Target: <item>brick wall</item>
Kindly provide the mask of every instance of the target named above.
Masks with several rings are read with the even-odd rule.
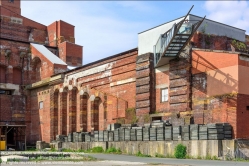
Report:
[[[34,127],[32,126],[32,140],[38,139],[38,138],[49,142],[53,140],[57,134],[62,134],[66,135],[70,132],[83,130],[86,131],[91,131],[93,127],[96,130],[106,130],[107,124],[115,122],[120,118],[125,118],[125,110],[128,108],[135,108],[136,75],[136,65],[135,65],[137,54],[137,48],[123,53],[119,54],[82,67],[75,71],[65,73],[65,79],[63,83],[51,86],[49,90],[50,92],[49,97],[46,93],[42,95],[45,87],[31,90],[32,97],[31,98],[31,102],[32,115],[31,119],[34,119]],[[39,111],[37,101],[40,101],[40,98],[44,100],[44,109]],[[50,104],[50,106],[45,108],[45,104]],[[32,106],[32,102],[35,102],[35,106]],[[35,128],[39,128],[39,130],[35,132]],[[36,124],[39,119],[40,124]]]
[[[238,94],[237,101],[237,121],[236,136],[237,138],[241,138],[248,139],[249,137],[249,126],[248,122],[249,114],[249,95],[243,94]]]
[[[57,21],[56,21],[49,25],[47,28],[49,43],[50,46],[57,46],[57,45],[66,41],[73,43],[75,43],[74,34],[74,26],[65,22],[61,20]]]
[[[0,9],[0,11],[5,9],[6,11],[2,13],[7,15],[13,13],[9,11],[11,11],[15,12],[15,13],[20,15],[21,14],[20,1],[21,0],[16,0],[12,3],[6,0],[1,0],[0,3],[0,5],[2,9]]]
[[[192,109],[193,119],[194,123],[200,124],[215,123],[230,123],[233,127],[233,138],[240,138],[237,131],[238,115],[238,109],[237,105],[239,88],[239,75],[238,77],[239,69],[238,65],[239,61],[238,54],[234,53],[222,52],[218,52],[199,50],[193,50],[192,55]]]
[[[51,138],[50,131],[50,117],[51,119],[50,110],[50,88],[45,86],[45,87],[35,89],[30,91],[30,101],[31,125],[29,143],[35,143],[35,141],[40,140],[50,141],[50,136]],[[43,102],[43,108],[40,108],[39,104],[41,103],[39,102]]]
[[[59,57],[70,66],[82,66],[82,59],[83,47],[69,42],[64,41],[66,42],[63,42],[58,45],[59,53]]]

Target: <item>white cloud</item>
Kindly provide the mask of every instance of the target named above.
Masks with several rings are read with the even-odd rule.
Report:
[[[118,53],[137,47],[137,33],[145,29],[142,27],[147,27],[147,23],[143,22],[139,22],[132,20],[126,20],[118,15],[117,11],[108,9],[109,2],[98,2],[76,1],[72,2],[64,1],[37,1],[33,2],[29,1],[22,1],[22,15],[47,26],[57,20],[62,20],[67,22],[75,26],[75,32],[76,44],[83,45],[83,63],[86,64]],[[144,4],[144,8],[146,8]]]
[[[248,34],[249,30],[249,5],[247,1],[206,1],[204,7],[205,5],[205,8],[209,13],[207,17],[212,20],[213,20],[230,25],[238,28],[243,29],[247,31]]]

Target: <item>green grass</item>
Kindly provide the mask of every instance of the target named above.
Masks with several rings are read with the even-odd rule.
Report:
[[[141,157],[151,157],[151,155],[142,154],[139,150],[136,154],[136,156]]]
[[[206,155],[205,160],[212,160],[212,159],[211,155],[207,154],[209,155]]]
[[[87,150],[87,152],[96,153],[103,153],[104,151],[104,149],[100,146],[96,146],[98,147],[94,147],[91,149]]]
[[[197,159],[202,159],[202,157],[201,156],[197,156]]]
[[[76,162],[85,161],[96,161],[97,159],[91,156],[81,156],[80,158],[74,159],[70,157],[59,157],[61,156],[57,157],[46,157],[40,156],[36,158],[30,158],[29,161],[37,161],[35,162],[40,161],[51,161],[49,160],[58,161],[72,161]]]
[[[241,158],[235,158],[234,161],[247,162],[249,162],[249,160],[248,160]]]
[[[121,154],[122,153],[119,147],[117,150],[115,147],[111,147],[107,149],[106,152],[107,153],[117,154]]]
[[[57,152],[57,151],[53,146],[50,151],[51,152]]]
[[[28,147],[26,151],[36,151],[36,148],[34,147],[29,147],[29,149]]]
[[[76,152],[78,153],[83,152],[87,152],[85,150],[81,149],[76,150],[70,149],[62,149],[62,152]]]
[[[164,158],[167,157],[161,154],[157,153],[156,152],[155,157],[160,158]]]
[[[20,162],[20,159],[13,158],[9,158],[8,160],[7,158],[7,162]]]

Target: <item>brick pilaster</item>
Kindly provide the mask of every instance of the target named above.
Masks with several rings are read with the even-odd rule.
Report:
[[[145,123],[144,120],[145,116],[149,116],[149,114],[154,112],[155,110],[154,105],[154,98],[155,100],[154,93],[154,86],[155,88],[154,80],[154,71],[153,54],[151,53],[147,53],[137,57],[136,64],[136,115],[138,118],[138,122],[140,125],[144,123]]]

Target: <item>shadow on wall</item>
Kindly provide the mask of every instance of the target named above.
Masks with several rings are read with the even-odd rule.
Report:
[[[228,65],[223,65],[223,67],[216,59],[216,64],[221,66],[220,68],[216,66],[208,60],[199,54],[195,52],[195,56],[193,57],[192,62],[193,66],[192,73],[196,73],[193,76],[193,87],[209,96],[221,95],[225,94],[234,93],[238,92],[238,68],[235,63]],[[216,58],[221,58],[220,63],[222,63],[222,60],[226,61],[226,59],[221,59],[224,57],[219,57],[218,53]],[[232,55],[235,56],[238,58],[238,55]],[[197,76],[199,75],[200,77]]]
[[[41,65],[41,61],[39,57],[36,57],[32,59],[32,70],[33,68],[31,75],[31,77],[32,83],[36,82],[41,81],[41,75],[42,73],[41,68],[42,70]]]
[[[41,122],[39,111],[38,95],[37,91],[33,91],[32,93],[31,91],[31,96],[30,103],[32,103],[32,107],[30,109],[30,120],[31,122],[29,126],[28,124],[27,126],[27,130],[25,130],[30,132],[30,137],[27,137],[27,142],[33,145],[37,143],[36,142],[37,140],[41,140]],[[29,128],[30,125],[30,129]]]
[[[194,119],[195,123],[199,124],[214,123],[220,122],[221,123],[230,123],[233,127],[235,133],[236,130],[236,121],[237,103],[238,81],[238,65],[236,64],[238,60],[238,55],[234,54],[217,53],[211,52],[206,52],[201,55],[197,52],[193,52],[192,65],[192,71],[193,75],[192,80],[193,85],[192,88],[192,106]]]

